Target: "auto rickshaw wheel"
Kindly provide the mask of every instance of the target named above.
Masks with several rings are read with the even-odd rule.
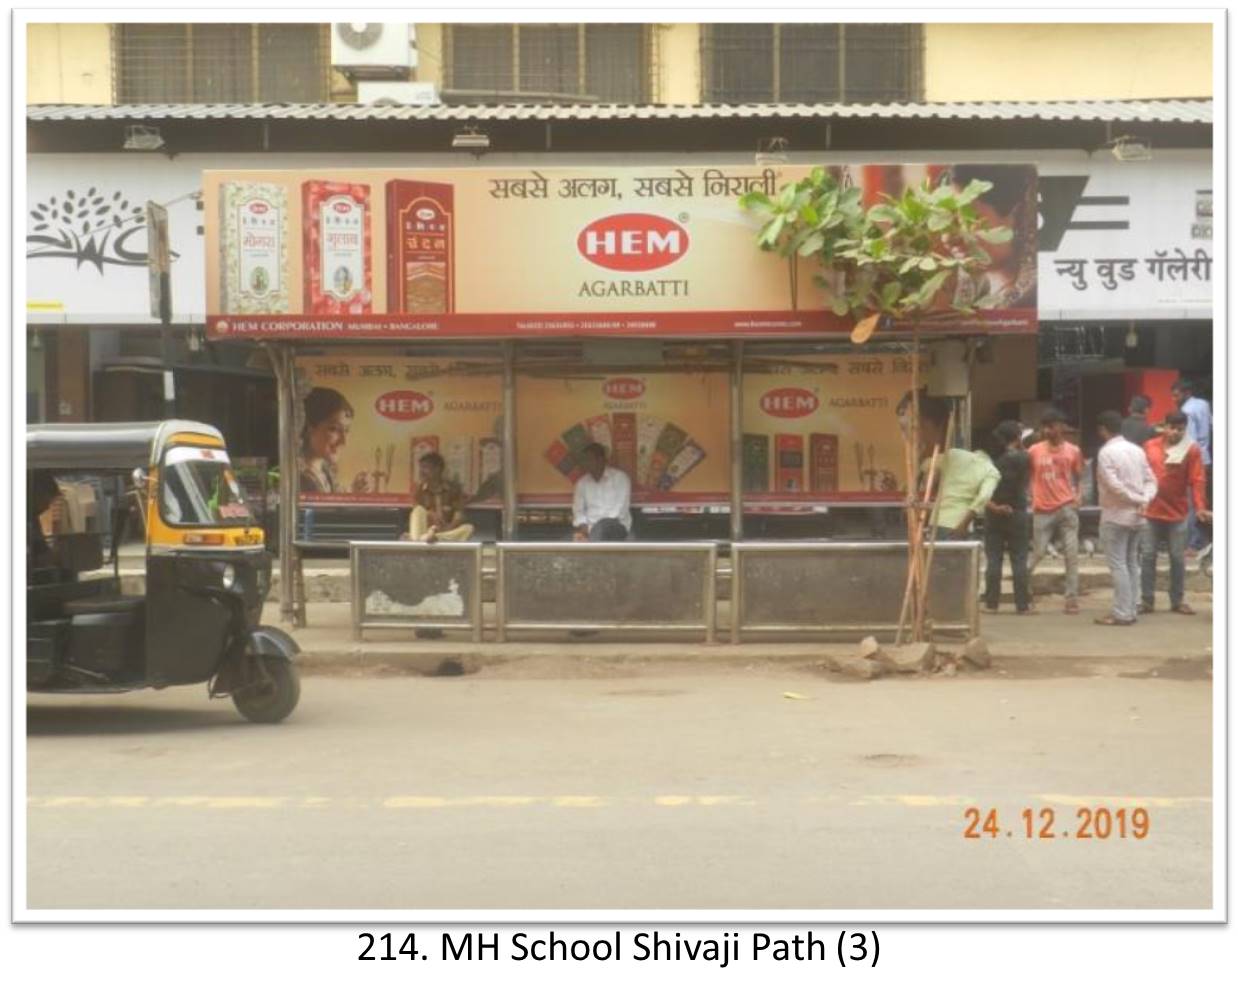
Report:
[[[294,662],[281,657],[268,656],[252,660],[255,680],[232,693],[234,705],[244,718],[257,723],[279,723],[292,713],[298,703],[300,694],[300,681]]]

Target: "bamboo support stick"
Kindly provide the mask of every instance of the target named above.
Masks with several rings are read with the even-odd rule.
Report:
[[[928,578],[924,568],[921,539],[926,521],[926,504],[932,494],[941,453],[940,448],[935,446],[930,462],[929,470],[925,485],[924,497],[916,514],[915,541],[909,553],[909,563],[908,582],[900,612],[896,643],[900,641],[907,616],[913,606],[917,608],[927,589]],[[920,635],[914,627],[915,616],[913,612],[912,617],[913,626],[912,633],[913,641],[919,640]]]
[[[940,486],[939,493],[935,496],[931,508],[928,548],[922,575],[924,583],[919,593],[920,600],[917,606],[914,629],[917,634],[917,639],[923,639],[926,619],[929,588],[931,581],[931,570],[936,548],[938,524],[940,511]],[[947,424],[946,435],[943,441],[943,455],[948,452],[952,445],[955,419],[955,413],[952,408]]]

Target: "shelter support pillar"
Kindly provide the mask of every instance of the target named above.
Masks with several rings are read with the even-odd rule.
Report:
[[[730,425],[731,454],[730,465],[730,533],[733,543],[743,539],[743,464],[742,405],[743,401],[742,384],[744,344],[741,340],[732,343]]]
[[[517,507],[516,440],[515,373],[515,343],[509,340],[503,343],[503,434],[502,441],[503,495],[502,538],[509,541],[515,538]]]

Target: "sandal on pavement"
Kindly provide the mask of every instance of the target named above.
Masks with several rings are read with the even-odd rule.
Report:
[[[1076,600],[1067,600],[1064,609],[1065,614],[1075,615],[1079,613],[1079,607]]]
[[[1144,602],[1140,603],[1137,610],[1139,614],[1147,614],[1155,611],[1154,604],[1150,603]]]
[[[1171,608],[1171,611],[1179,614],[1188,615],[1195,615],[1196,611],[1188,604],[1182,603]]]
[[[1093,620],[1095,624],[1105,626],[1128,626],[1134,624],[1134,620],[1122,620],[1112,616],[1106,616],[1102,617],[1098,617]]]

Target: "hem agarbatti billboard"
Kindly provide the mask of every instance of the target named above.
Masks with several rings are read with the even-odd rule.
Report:
[[[502,501],[503,378],[498,363],[462,358],[375,357],[359,355],[301,356],[296,361],[300,501],[308,505],[410,505],[423,454],[437,452],[472,504]],[[727,371],[687,370],[553,375],[522,372],[516,377],[516,483],[521,505],[566,505],[582,472],[578,458],[585,445],[599,441],[632,482],[633,501],[641,503],[712,504],[729,501],[731,392]],[[905,485],[898,409],[909,388],[910,359],[904,355],[855,353],[758,364],[743,375],[743,490],[747,501],[862,500],[898,497]]]
[[[334,340],[387,338],[722,335],[771,336],[848,331],[852,323],[828,310],[811,266],[800,266],[794,295],[786,261],[755,247],[758,219],[738,208],[739,195],[756,189],[770,194],[807,174],[811,167],[691,167],[405,170],[205,171],[207,333],[214,338]],[[1013,240],[995,249],[985,278],[1002,307],[973,315],[930,319],[925,326],[977,332],[1028,332],[1037,327],[1036,169],[1025,165],[915,165],[831,166],[844,183],[860,187],[867,205],[927,178],[963,185],[975,178],[990,180],[994,188],[977,204],[989,222],[1013,228]]]

